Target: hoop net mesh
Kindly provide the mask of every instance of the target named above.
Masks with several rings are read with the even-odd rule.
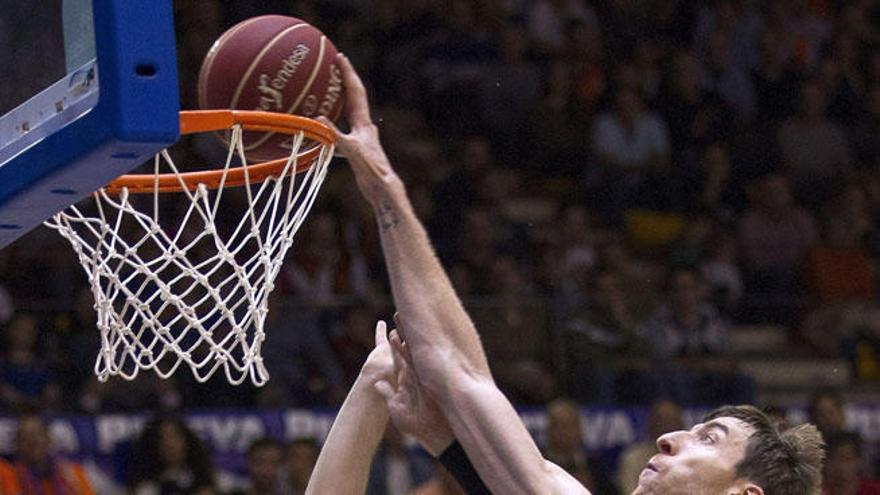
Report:
[[[171,376],[183,362],[190,368],[196,380],[205,382],[221,368],[231,384],[239,384],[249,377],[257,387],[269,380],[261,355],[269,297],[285,256],[295,235],[312,206],[325,177],[334,146],[324,144],[315,162],[304,173],[294,174],[298,152],[305,140],[303,132],[294,135],[291,153],[282,172],[259,183],[251,183],[248,176],[240,125],[234,127],[219,189],[187,183],[166,149],[154,158],[155,174],[166,168],[175,174],[184,191],[175,193],[131,194],[126,187],[116,196],[102,189],[93,194],[93,200],[69,207],[45,222],[70,242],[87,275],[95,300],[101,347],[93,370],[101,382],[116,374],[131,381],[142,370],[154,370],[162,379]],[[225,179],[236,157],[245,168],[245,186],[224,189]]]

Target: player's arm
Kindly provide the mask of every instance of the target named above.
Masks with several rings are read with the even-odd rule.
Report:
[[[416,331],[406,337],[420,369],[435,363],[430,354],[441,348],[455,349],[463,354],[463,363],[476,372],[489,376],[489,366],[473,324],[465,312],[432,248],[426,232],[414,212],[402,183],[390,164],[380,143],[377,127],[372,123],[365,89],[360,79],[346,58],[340,54],[337,61],[341,66],[346,87],[348,120],[352,130],[348,134],[337,131],[337,150],[346,157],[350,163],[360,190],[372,206],[377,216],[382,245],[396,306],[403,313]],[[323,123],[333,126],[328,120],[321,118]]]
[[[544,459],[513,406],[492,381],[480,375],[467,372],[464,368],[451,365],[452,371],[446,375],[448,381],[440,401],[450,426],[483,480],[493,493],[552,494],[585,494],[589,493],[577,480],[554,464]]]
[[[580,494],[588,493],[575,479],[552,463],[544,460],[511,404],[492,382],[476,375],[452,371],[450,375],[456,383],[449,387],[442,405],[434,401],[419,379],[408,346],[395,335],[390,339],[396,372],[396,386],[387,381],[380,381],[375,385],[387,402],[391,419],[399,430],[413,435],[436,457],[453,446],[453,456],[458,444],[452,444],[451,428],[467,456],[458,455],[451,463],[451,471],[463,485],[469,488],[468,493],[536,493]],[[398,319],[398,329],[405,331],[406,327]],[[477,476],[470,467],[471,463],[476,469]]]
[[[396,306],[406,318],[406,328],[403,333],[410,349],[416,373],[425,386],[443,406],[452,429],[486,484],[496,493],[586,493],[583,488],[555,490],[556,472],[548,466],[512,406],[494,384],[476,329],[463,308],[430,244],[427,234],[415,214],[402,183],[390,164],[379,141],[378,130],[371,121],[365,88],[348,60],[341,56],[338,60],[342,67],[347,93],[348,117],[352,132],[345,134],[336,130],[338,148],[349,160],[360,190],[376,211],[385,258]]]
[[[389,418],[385,402],[373,385],[376,381],[389,379],[387,373],[393,373],[392,359],[384,322],[378,322],[376,329],[376,346],[368,358],[342,406],[323,445],[305,494],[362,495],[365,491],[374,454],[382,439]]]
[[[391,346],[397,384],[390,380],[381,380],[374,385],[386,400],[390,418],[397,430],[416,439],[425,449],[443,465],[469,495],[490,495],[491,493],[481,479],[460,443],[455,440],[454,435],[440,407],[420,384],[412,366],[407,347],[395,332],[389,339]]]

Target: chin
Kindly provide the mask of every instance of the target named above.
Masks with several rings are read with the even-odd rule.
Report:
[[[648,487],[644,485],[640,482],[640,483],[635,489],[632,493],[631,495],[649,495],[655,493],[655,491]]]
[[[655,471],[648,470],[647,467],[641,474],[639,478],[639,482],[636,488],[631,495],[647,495],[661,493],[657,488],[658,480],[656,477],[658,473]]]

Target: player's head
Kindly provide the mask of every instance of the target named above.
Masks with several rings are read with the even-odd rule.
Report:
[[[18,460],[29,465],[40,465],[46,462],[51,453],[51,443],[48,426],[43,418],[38,414],[31,412],[26,412],[18,418],[18,427],[16,435],[17,450],[16,455]]]
[[[845,423],[845,404],[844,399],[841,393],[834,389],[821,389],[816,391],[811,395],[808,406],[808,416],[811,423],[815,424],[824,435],[828,436],[844,429]]]
[[[661,494],[665,495],[703,493],[755,495],[814,495],[819,491],[824,453],[822,438],[815,426],[807,424],[783,431],[777,430],[766,414],[751,406],[724,406],[707,415],[702,422],[692,428],[663,435],[657,441],[659,453],[654,456],[639,478],[639,484],[633,495]]]
[[[277,488],[280,470],[283,462],[284,452],[284,445],[279,441],[269,437],[264,437],[258,439],[251,444],[247,452],[247,467],[249,476],[252,484],[255,489],[266,490]]]

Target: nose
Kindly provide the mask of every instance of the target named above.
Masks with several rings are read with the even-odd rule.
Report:
[[[656,444],[659,452],[668,455],[674,455],[677,453],[680,441],[680,436],[686,432],[681,431],[673,432],[662,435],[657,439]]]

